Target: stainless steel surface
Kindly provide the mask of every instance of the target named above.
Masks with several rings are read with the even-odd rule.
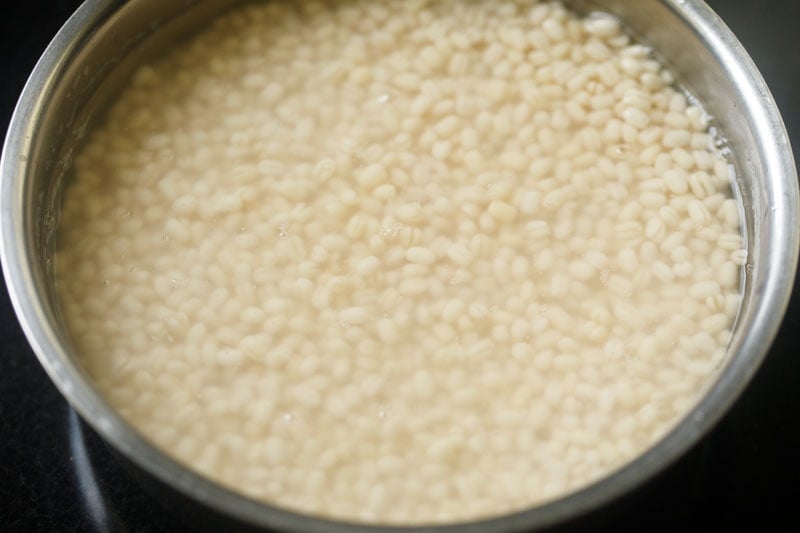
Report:
[[[68,172],[72,147],[136,63],[158,52],[236,0],[188,0],[165,2],[158,0],[88,0],[64,26],[38,63],[21,97],[9,129],[0,166],[0,253],[12,301],[29,341],[52,380],[85,420],[132,462],[157,479],[209,507],[252,524],[304,531],[353,531],[354,525],[325,521],[262,505],[222,488],[189,471],[146,442],[99,397],[73,358],[68,338],[60,322],[51,285],[50,258],[62,177]],[[743,307],[724,368],[699,404],[664,439],[632,463],[599,482],[557,501],[512,515],[458,526],[465,530],[513,530],[547,526],[595,508],[631,490],[667,466],[710,429],[747,384],[766,353],[780,323],[789,298],[798,256],[798,198],[797,177],[785,128],[766,85],[740,44],[711,10],[698,0],[602,1],[572,1],[579,10],[603,9],[620,15],[629,27],[655,48],[716,119],[732,150],[746,216],[750,258],[744,291]]]

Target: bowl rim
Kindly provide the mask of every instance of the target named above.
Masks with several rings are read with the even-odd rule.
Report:
[[[101,398],[63,348],[37,293],[30,268],[34,260],[30,243],[25,243],[24,212],[24,183],[27,178],[27,162],[47,100],[57,84],[59,76],[91,33],[124,4],[125,0],[86,0],[56,34],[34,68],[17,103],[5,138],[0,168],[0,258],[11,302],[27,339],[40,362],[59,391],[90,426],[134,464],[162,482],[219,513],[255,526],[325,533],[343,533],[348,531],[449,530],[468,532],[526,530],[551,526],[587,513],[626,494],[661,472],[697,443],[728,410],[756,372],[777,333],[789,301],[797,265],[800,236],[798,232],[798,183],[790,142],[778,108],[761,74],[739,41],[720,18],[701,0],[659,0],[691,28],[725,67],[749,107],[746,112],[757,127],[756,142],[782,202],[774,206],[773,213],[786,233],[769,239],[771,263],[789,268],[773,269],[760,291],[761,301],[750,331],[740,348],[748,356],[735,358],[692,410],[648,450],[609,475],[577,491],[533,507],[495,517],[465,522],[414,526],[370,525],[312,516],[252,500],[191,471],[144,439]]]

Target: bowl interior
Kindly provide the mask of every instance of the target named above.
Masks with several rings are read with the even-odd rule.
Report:
[[[86,2],[62,29],[37,66],[23,94],[8,134],[2,165],[2,247],[5,272],[14,305],[32,346],[57,386],[90,424],[105,438],[146,471],[208,505],[233,514],[249,522],[296,529],[349,530],[349,526],[309,519],[261,505],[222,489],[189,472],[145,442],[98,396],[74,358],[53,291],[52,252],[62,185],[68,175],[74,149],[92,123],[139,63],[154,57],[223,10],[242,0],[185,0],[181,2],[98,0]],[[768,89],[741,45],[704,3],[693,0],[632,1],[622,0],[576,0],[566,3],[580,11],[604,10],[620,16],[629,30],[654,47],[685,87],[702,102],[726,140],[736,174],[736,189],[743,207],[749,257],[744,278],[742,308],[724,365],[702,399],[664,439],[632,463],[604,480],[562,499],[522,513],[490,522],[499,528],[543,526],[598,505],[631,488],[670,463],[698,439],[727,409],[757,368],[775,334],[788,300],[798,254],[797,180],[787,136]]]

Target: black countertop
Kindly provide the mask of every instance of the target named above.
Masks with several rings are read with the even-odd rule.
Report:
[[[673,467],[620,505],[606,509],[588,522],[590,528],[606,531],[660,531],[718,529],[744,526],[745,530],[774,531],[800,531],[800,518],[794,493],[800,481],[800,353],[800,290],[795,289],[789,311],[776,341],[752,384],[714,431]],[[82,424],[50,382],[29,347],[17,323],[4,288],[0,292],[0,531],[176,531],[185,529],[181,521],[137,484],[124,468],[120,467],[103,442]],[[797,154],[800,150],[800,2],[793,0],[716,0],[709,2],[736,33],[759,65],[782,111]],[[49,40],[78,4],[79,0],[31,0],[4,4],[0,40],[3,74],[0,86],[0,123],[6,125],[25,80]]]

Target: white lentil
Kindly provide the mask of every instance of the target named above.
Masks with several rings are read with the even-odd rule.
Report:
[[[501,222],[507,222],[505,223],[513,222],[517,215],[517,210],[513,206],[501,201],[494,201],[489,204],[488,210],[489,214],[495,219]]]
[[[641,130],[648,126],[650,122],[650,118],[648,114],[640,109],[635,107],[627,108],[623,113],[623,117],[625,122]]]
[[[748,252],[744,249],[738,249],[730,252],[730,258],[733,263],[740,266],[744,266],[747,262],[748,258]]]
[[[691,219],[696,225],[701,226],[708,220],[709,216],[708,209],[698,200],[690,200],[687,206],[688,212]]]
[[[570,263],[569,268],[569,273],[574,277],[579,280],[585,281],[589,279],[594,275],[595,271],[594,267],[590,264],[584,261],[578,260]]]
[[[638,266],[638,259],[636,253],[632,249],[628,248],[623,248],[618,254],[618,262],[620,267],[623,272],[628,273],[632,273],[637,270]]]
[[[671,169],[664,172],[663,177],[665,184],[670,191],[674,194],[680,195],[685,193],[689,190],[688,175],[683,169]]]
[[[411,222],[418,221],[421,215],[422,211],[421,205],[417,202],[414,202],[402,205],[397,209],[397,215],[399,219],[405,222]]]
[[[703,299],[714,296],[721,292],[720,286],[718,282],[710,280],[696,283],[690,286],[689,291],[690,296],[697,299]]]
[[[356,270],[357,274],[361,276],[368,276],[373,274],[377,272],[381,265],[380,259],[374,256],[369,256],[364,258],[359,261]]]
[[[661,261],[657,261],[652,264],[652,269],[654,274],[660,281],[665,282],[669,282],[674,281],[675,275],[672,269],[665,263]]]
[[[358,179],[360,184],[366,187],[373,188],[385,182],[388,177],[387,173],[384,167],[378,164],[372,164],[363,169],[360,173]]]
[[[436,254],[431,249],[423,247],[416,246],[408,249],[406,253],[406,259],[411,262],[422,265],[429,265],[435,262],[436,258]]]
[[[666,228],[663,222],[660,218],[653,218],[648,221],[645,229],[645,233],[646,237],[654,242],[660,242],[665,238],[666,234]]]

